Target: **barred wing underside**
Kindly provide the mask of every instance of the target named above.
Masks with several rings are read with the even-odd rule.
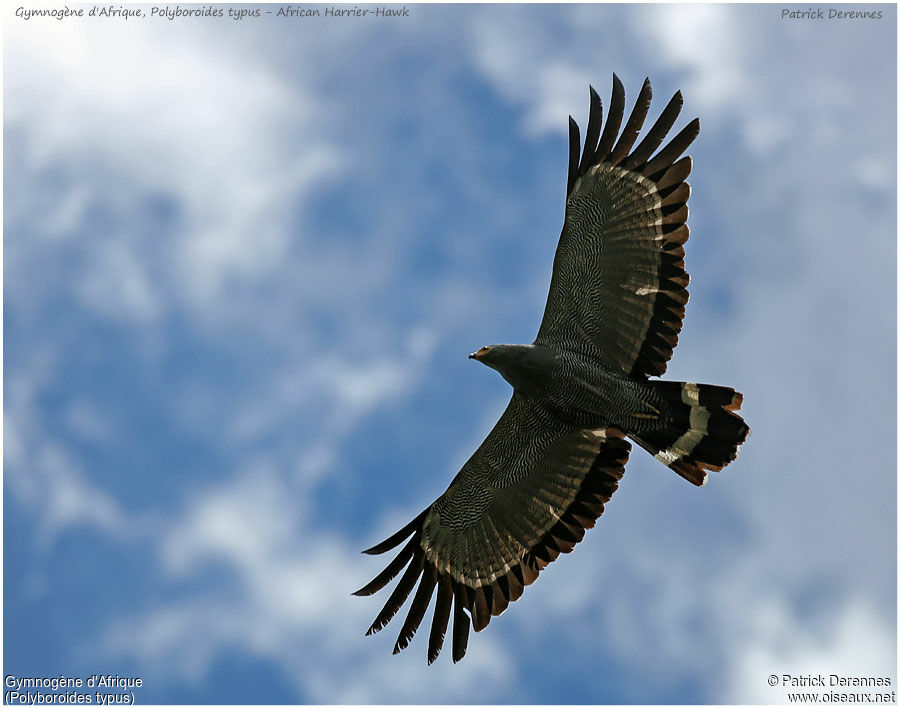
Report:
[[[569,553],[599,517],[622,477],[630,446],[621,431],[613,428],[586,429],[563,423],[539,405],[514,392],[510,404],[484,442],[464,466],[441,497],[401,531],[365,552],[375,554],[383,553],[410,539],[386,569],[356,594],[370,595],[382,588],[406,567],[404,574],[367,633],[381,630],[403,605],[418,580],[419,584],[393,652],[405,648],[415,633],[436,590],[437,597],[428,646],[429,664],[437,658],[453,613],[453,661],[459,661],[466,651],[470,615],[476,632],[523,594],[523,587],[533,582],[541,570],[561,553]]]
[[[621,135],[616,139],[625,109],[624,89],[615,74],[609,116],[601,136],[602,103],[591,87],[591,110],[583,149],[579,158],[580,136],[578,125],[570,118],[570,156],[566,216],[554,262],[549,295],[536,344],[554,344],[595,357],[611,369],[636,378],[663,374],[681,329],[689,277],[684,269],[684,244],[689,234],[687,225],[689,185],[684,181],[691,169],[691,157],[679,158],[699,133],[699,120],[693,120],[654,156],[678,116],[683,102],[680,92],[676,93],[638,146],[631,151],[651,104],[650,80],[646,80]]]

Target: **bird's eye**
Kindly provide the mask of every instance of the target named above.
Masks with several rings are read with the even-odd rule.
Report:
[[[480,348],[477,353],[478,356],[482,356],[486,354],[490,351],[490,347],[486,346],[485,346],[481,348]]]

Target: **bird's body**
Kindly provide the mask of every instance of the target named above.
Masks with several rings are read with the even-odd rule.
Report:
[[[696,118],[657,152],[680,111],[682,96],[677,92],[637,147],[632,149],[650,105],[650,83],[646,80],[628,120],[619,135],[624,110],[624,89],[615,74],[609,115],[601,135],[602,105],[591,88],[591,110],[583,151],[578,127],[570,117],[570,149],[566,217],[556,254],[545,313],[534,343],[485,346],[469,357],[497,370],[514,389],[505,413],[444,494],[398,533],[365,552],[382,553],[407,541],[397,557],[357,595],[371,595],[407,568],[368,633],[386,626],[419,582],[394,652],[406,647],[422,620],[433,595],[437,596],[429,641],[428,663],[436,659],[453,614],[453,661],[465,654],[470,619],[478,632],[507,607],[551,560],[572,550],[603,511],[623,475],[632,439],[695,486],[705,484],[708,470],[718,471],[735,458],[750,429],[736,413],[743,396],[728,387],[650,379],[664,373],[677,341],[688,296],[683,245],[687,240],[690,157],[679,158],[700,131]]]
[[[486,347],[471,356],[499,372],[516,391],[536,406],[540,405],[559,420],[588,428],[619,428],[667,465],[678,458],[673,449],[677,440],[692,430],[706,434],[710,419],[727,426],[727,435],[739,435],[744,424],[736,415],[717,411],[714,401],[708,408],[700,405],[699,395],[702,390],[708,397],[720,396],[720,407],[736,405],[734,390],[727,388],[707,385],[633,379],[608,369],[602,363],[585,354],[549,345],[516,345],[504,344]],[[694,480],[697,470],[689,469],[685,472],[675,466],[676,472],[701,485],[705,479]],[[698,421],[696,408],[704,411]],[[694,426],[690,423],[692,411],[695,415]],[[724,466],[715,460],[709,460],[713,465]],[[681,450],[690,453],[693,449]]]
[[[614,426],[628,430],[633,429],[636,421],[647,420],[650,413],[659,411],[664,405],[653,393],[652,386],[622,376],[606,369],[603,364],[584,354],[548,345],[506,345],[485,346],[483,355],[472,355],[472,357],[497,370],[515,390],[532,401],[541,404],[562,420],[590,427]],[[650,403],[656,403],[655,407],[647,408]]]
[[[603,364],[584,354],[560,349],[556,356],[557,366],[553,376],[553,387],[545,403],[560,417],[585,425],[598,427],[611,426],[627,430],[634,429],[636,422],[643,420],[652,412],[658,412],[661,405],[652,395],[652,391],[647,384],[626,378],[605,368]],[[648,398],[657,406],[648,408]]]

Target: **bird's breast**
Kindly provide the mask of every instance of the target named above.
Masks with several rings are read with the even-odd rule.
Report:
[[[558,364],[548,388],[546,402],[555,410],[567,417],[580,422],[590,421],[594,423],[614,424],[619,423],[621,418],[630,416],[640,399],[635,389],[641,386],[640,382],[634,381],[620,373],[611,371],[591,357],[571,352],[561,352],[557,358]]]

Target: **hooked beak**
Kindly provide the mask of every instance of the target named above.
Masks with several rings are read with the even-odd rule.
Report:
[[[477,361],[477,351],[476,353],[472,353],[468,355],[468,358],[471,359],[476,359]]]

